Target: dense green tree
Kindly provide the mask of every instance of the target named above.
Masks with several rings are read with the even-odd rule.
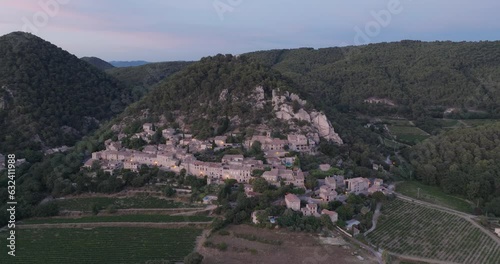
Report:
[[[429,139],[415,146],[407,155],[415,169],[415,174],[416,178],[427,184],[440,186],[445,192],[465,197],[482,206],[496,197],[500,197],[500,163],[496,162],[500,157],[500,123],[470,128],[456,129],[435,137]]]
[[[41,204],[40,204],[34,208],[34,215],[38,217],[44,217],[57,216],[59,213],[59,207],[57,203],[53,201]]]
[[[262,193],[267,190],[269,189],[269,183],[263,178],[258,177],[258,178],[253,179],[252,184],[253,189],[255,192]]]
[[[447,107],[482,109],[486,112],[462,110],[458,115],[464,118],[491,116],[499,116],[500,112],[498,105],[500,95],[498,88],[500,64],[500,42],[438,42],[403,41],[391,43],[384,43],[353,47],[315,49],[309,48],[252,52],[244,56],[273,68],[303,87],[302,91],[306,98],[316,106],[334,107],[341,112],[346,113],[353,110],[375,115],[391,113],[416,118],[428,116],[442,116]],[[367,104],[363,101],[371,97],[385,98],[394,102],[393,106],[381,104]]]
[[[163,193],[166,195],[164,196],[170,197],[174,196],[176,194],[176,190],[171,187],[172,186],[167,186],[166,188],[165,186]]]
[[[201,264],[204,258],[202,255],[197,252],[193,252],[184,258],[184,263],[187,264]]]
[[[122,112],[127,105],[138,99],[133,97],[130,90],[118,81],[92,66],[50,43],[28,33],[16,32],[0,37],[0,83],[0,100],[3,105],[0,109],[0,153],[16,153],[33,161],[40,161],[41,155],[32,151],[40,151],[42,146],[51,147],[58,147],[64,145],[72,145],[83,136],[93,131],[98,127],[100,122],[108,119]]]
[[[316,177],[312,175],[308,175],[305,179],[305,186],[307,189],[314,190],[319,185],[318,181]]]

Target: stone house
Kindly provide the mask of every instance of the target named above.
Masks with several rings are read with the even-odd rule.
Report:
[[[318,212],[318,205],[314,203],[309,203],[303,208],[301,208],[301,212],[305,215],[303,216],[312,216],[319,217],[320,215]]]
[[[325,181],[325,185],[329,186],[330,187],[335,190],[337,187],[337,180],[333,177],[326,177],[324,181]]]
[[[227,164],[236,165],[240,165],[242,164],[244,160],[244,156],[242,155],[224,155],[222,159],[222,163]]]
[[[291,209],[295,211],[300,211],[300,200],[296,195],[292,194],[289,194],[285,195],[285,201],[287,208]]]
[[[302,152],[309,152],[311,149],[309,142],[309,141],[306,136],[302,135],[288,135],[287,137],[288,141],[289,149],[293,151]]]
[[[334,188],[331,187],[327,185],[322,185],[320,188],[320,193],[319,195],[321,199],[325,202],[327,202],[334,201],[338,195]]]
[[[144,132],[145,132],[149,133],[154,132],[154,125],[151,123],[145,123],[144,125],[143,123],[143,128]]]
[[[369,179],[358,177],[356,178],[350,179],[345,180],[345,184],[346,190],[349,193],[359,194],[362,193],[367,192],[367,191],[369,187],[370,183]]]
[[[338,187],[343,187],[344,185],[344,183],[345,179],[343,175],[334,175],[333,177],[335,180],[337,188]]]
[[[331,221],[335,224],[338,220],[338,215],[335,211],[331,211],[326,209],[324,209],[321,211],[321,215],[328,215]]]
[[[279,182],[279,170],[277,169],[273,169],[270,171],[265,171],[262,176],[262,178],[263,178],[271,184],[275,185],[274,184]]]
[[[123,168],[125,169],[129,169],[129,170],[137,172],[139,168],[139,164],[135,162],[127,161],[126,160],[123,164]]]

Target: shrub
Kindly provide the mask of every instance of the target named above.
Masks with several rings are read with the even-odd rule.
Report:
[[[230,232],[226,230],[220,230],[218,233],[219,235],[224,236],[230,235]]]
[[[52,201],[47,203],[41,204],[35,207],[34,214],[35,216],[40,217],[44,217],[57,216],[59,213],[59,207],[57,203]]]
[[[216,246],[218,250],[219,249],[221,251],[226,251],[228,247],[228,245],[224,242],[220,243],[219,242]]]
[[[212,248],[216,246],[212,243],[214,242],[209,241],[205,241],[203,244],[204,247],[207,247]]]
[[[115,205],[109,205],[107,209],[109,214],[115,214],[118,210],[117,211],[117,206]]]
[[[97,204],[93,204],[91,210],[92,208],[92,211],[93,215],[97,215],[101,209],[101,207]]]
[[[204,256],[198,253],[198,252],[195,252],[191,253],[187,256],[184,259],[184,264],[198,264],[202,263]]]

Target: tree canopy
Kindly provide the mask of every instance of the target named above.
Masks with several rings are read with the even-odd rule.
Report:
[[[0,37],[0,153],[19,153],[26,149],[37,150],[43,147],[53,147],[65,145],[72,145],[84,135],[92,131],[98,127],[101,121],[108,119],[123,111],[126,106],[135,100],[132,96],[130,90],[124,87],[120,82],[101,71],[54,45],[28,33],[16,32]]]
[[[494,124],[472,128],[457,129],[429,139],[413,147],[408,157],[411,161],[416,173],[416,177],[427,184],[440,186],[446,193],[461,195],[473,201],[477,201],[483,204],[494,199],[500,197],[500,147],[500,123],[494,123]]]

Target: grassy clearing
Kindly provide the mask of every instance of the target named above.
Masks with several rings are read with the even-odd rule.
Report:
[[[194,249],[196,237],[201,235],[202,230],[189,228],[169,229],[125,228],[96,228],[91,230],[75,229],[24,229],[16,231],[17,239],[16,257],[7,256],[5,248],[0,255],[0,263],[23,264],[41,263],[46,264],[59,264],[63,263],[80,264],[100,264],[119,263],[123,264],[134,263],[168,263],[180,261]],[[6,242],[7,233],[2,231],[0,238]]]
[[[400,148],[405,146],[405,145],[399,142],[389,139],[385,138],[381,138],[381,143],[385,145],[386,147],[399,149]]]
[[[397,199],[384,205],[376,230],[368,235],[368,240],[376,246],[394,253],[457,263],[467,263],[498,264],[500,259],[500,245],[494,240],[475,226],[463,218],[430,208]]]
[[[425,135],[419,135],[403,134],[399,134],[396,138],[402,142],[404,142],[412,144],[416,144],[423,141],[431,136]]]
[[[500,122],[500,120],[494,119],[467,119],[465,120],[461,120],[465,123],[470,126],[478,126],[490,124],[498,122]]]
[[[427,135],[427,133],[419,128],[414,126],[388,126],[391,132],[392,133],[396,135]]]
[[[409,120],[403,119],[393,119],[383,118],[382,120],[383,122],[389,124],[387,125],[398,126],[412,126],[412,124]]]
[[[179,202],[174,202],[176,201],[162,199],[155,197],[134,196],[134,197],[119,198],[113,197],[100,197],[78,198],[71,198],[56,200],[61,210],[82,211],[91,211],[93,205],[95,204],[102,208],[106,208],[113,205],[118,209],[145,208],[143,209],[162,208],[170,208],[193,207],[193,206]]]
[[[160,215],[114,215],[112,216],[90,216],[78,218],[53,218],[35,219],[31,219],[23,220],[23,224],[45,224],[68,223],[87,223],[110,222],[152,222],[156,223],[169,222],[204,222],[211,221],[212,218],[205,216],[182,216]]]
[[[398,183],[396,187],[396,191],[404,195],[421,200],[435,204],[447,207],[455,210],[467,213],[472,213],[472,205],[463,199],[453,196],[449,195],[445,193],[438,187],[425,185],[419,182],[413,181],[406,181]]]
[[[440,122],[441,126],[445,128],[453,128],[463,126],[463,124],[458,121],[460,120],[452,119],[435,119],[435,120]]]
[[[421,129],[412,125],[400,126],[389,125],[388,127],[391,132],[392,135],[395,136],[395,139],[401,142],[414,145],[428,138],[429,137],[428,133],[427,133]]]

